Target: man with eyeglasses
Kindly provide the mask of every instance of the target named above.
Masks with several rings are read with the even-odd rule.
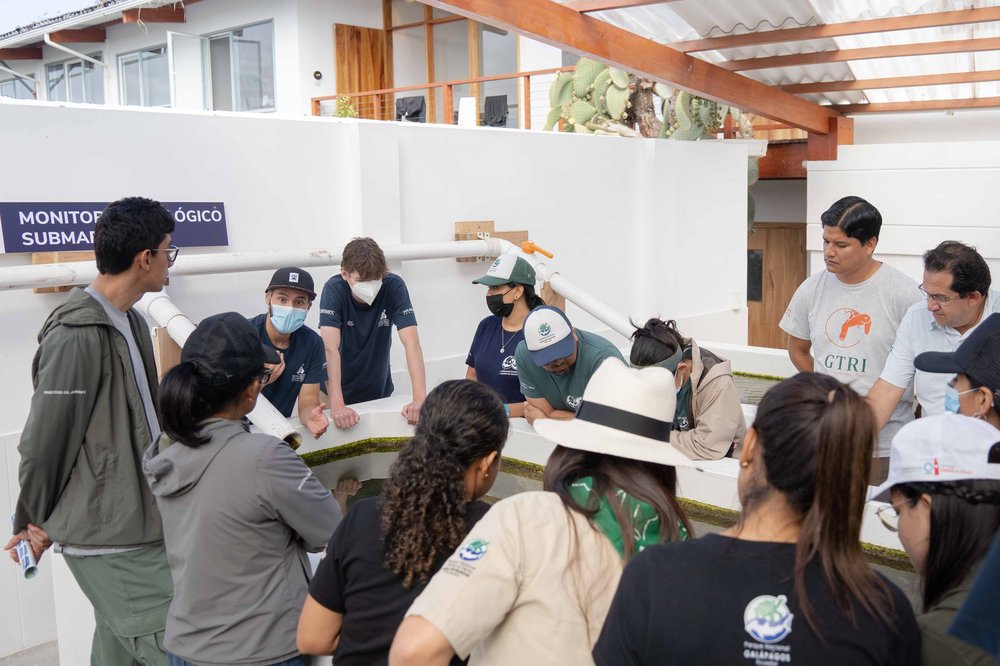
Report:
[[[532,425],[537,419],[546,418],[566,420],[575,418],[582,396],[590,378],[604,360],[611,357],[624,361],[620,352],[610,341],[593,333],[575,329],[562,311],[552,306],[538,306],[526,317],[523,326],[524,340],[518,343],[515,354],[521,392],[526,398],[524,417]]]
[[[149,327],[132,306],[146,293],[162,291],[178,249],[170,244],[175,220],[157,201],[132,196],[109,204],[95,225],[94,248],[99,275],[84,289],[76,289],[52,312],[39,335],[39,347],[32,365],[34,394],[18,448],[20,493],[16,505],[13,537],[5,547],[17,561],[12,548],[20,541],[28,541],[37,560],[53,543],[94,608],[96,623],[92,652],[92,664],[167,664],[162,648],[164,626],[173,591],[159,512],[141,470],[142,454],[161,432],[157,413],[157,376]]]
[[[873,386],[867,397],[880,427],[886,422],[911,382],[923,415],[936,415],[945,412],[945,392],[950,376],[922,371],[914,367],[914,357],[925,352],[954,352],[984,318],[995,312],[1000,312],[1000,293],[991,289],[991,273],[985,259],[972,247],[956,241],[945,241],[923,255],[924,266],[923,283],[918,287],[924,300],[911,306],[901,321],[893,346],[879,379]]]

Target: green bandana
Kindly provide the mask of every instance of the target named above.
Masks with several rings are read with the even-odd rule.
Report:
[[[579,506],[589,509],[595,508],[595,499],[597,512],[593,518],[593,522],[608,539],[622,558],[625,552],[621,528],[615,516],[613,508],[606,497],[597,498],[593,492],[593,477],[582,477],[570,485],[570,493]],[[641,552],[648,546],[660,543],[660,519],[651,505],[628,494],[618,488],[616,495],[621,504],[632,514],[634,554]],[[683,525],[679,524],[680,540],[688,540],[688,534]]]

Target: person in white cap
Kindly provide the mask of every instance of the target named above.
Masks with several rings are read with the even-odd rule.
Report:
[[[810,666],[915,665],[919,660],[919,631],[906,595],[870,568],[859,540],[875,431],[873,415],[857,392],[827,375],[806,372],[780,382],[765,394],[741,450],[737,493],[744,510],[736,525],[720,534],[709,534],[691,542],[657,545],[641,553],[626,568],[593,655],[599,666],[719,664],[806,664]]]
[[[618,360],[609,360],[598,368],[584,394],[575,420],[541,419],[536,426],[540,434],[558,444],[546,464],[542,491],[521,493],[498,502],[474,528],[410,608],[393,642],[389,661],[393,666],[447,664],[455,653],[475,665],[542,664],[592,664],[590,650],[599,633],[625,563],[649,545],[688,538],[691,527],[676,499],[676,467],[695,464],[669,443],[674,407],[673,375],[663,368],[631,369]]]
[[[591,377],[606,358],[614,358],[624,361],[620,352],[610,341],[596,334],[574,328],[566,316],[560,309],[550,306],[542,306],[534,309],[525,319],[523,328],[524,340],[518,344],[515,354],[521,391],[527,402],[523,416],[531,423],[543,418],[565,420],[574,418],[581,399]]]
[[[544,305],[544,301],[535,293],[536,276],[533,267],[523,258],[507,254],[496,258],[484,276],[472,281],[487,287],[485,303],[491,314],[483,319],[477,327],[466,361],[468,367],[466,378],[487,384],[502,396],[508,416],[523,417],[526,403],[520,389],[515,351],[523,338],[523,322],[533,308]]]
[[[1000,529],[1000,430],[980,420],[955,414],[947,414],[919,419],[903,427],[893,439],[888,480],[873,492],[873,500],[892,502],[877,512],[887,528],[899,533],[900,540],[921,579],[923,615],[918,618],[922,636],[922,664],[929,666],[962,664],[987,666],[995,663],[991,655],[948,634],[948,628],[968,594],[978,569]]]

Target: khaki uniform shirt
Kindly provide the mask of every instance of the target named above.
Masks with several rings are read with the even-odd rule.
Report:
[[[623,569],[623,562],[606,537],[577,512],[569,512],[554,492],[528,492],[498,502],[474,528],[406,613],[423,617],[444,634],[460,657],[470,656],[470,665],[509,665],[594,664],[590,651],[598,638]]]

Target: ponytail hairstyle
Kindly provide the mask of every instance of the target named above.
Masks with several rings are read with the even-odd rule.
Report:
[[[662,541],[680,541],[679,525],[683,525],[689,535],[694,536],[692,527],[676,498],[676,469],[672,466],[658,464],[574,449],[557,445],[544,467],[543,489],[558,494],[564,506],[592,520],[598,511],[597,507],[581,507],[572,496],[570,488],[575,481],[588,476],[593,478],[593,491],[597,496],[608,498],[623,536],[624,556],[627,562],[636,552],[634,540],[628,537],[637,533],[638,526],[633,525],[633,517],[615,497],[619,489],[630,495],[651,505],[660,518]]]
[[[172,368],[162,379],[159,394],[159,405],[163,430],[173,439],[189,447],[196,448],[207,443],[211,439],[201,433],[203,421],[235,401],[258,377],[263,368],[238,381],[223,385],[214,385],[207,381],[192,361],[184,361]]]
[[[523,296],[529,312],[537,307],[546,305],[544,301],[535,291],[534,285],[513,282],[507,284],[512,288],[520,286],[523,287]]]
[[[874,443],[877,436],[874,416],[867,404],[854,390],[832,377],[804,371],[773,386],[761,400],[753,425],[762,455],[766,486],[751,488],[744,502],[744,515],[753,510],[753,505],[772,491],[781,492],[802,518],[796,550],[794,578],[796,598],[807,622],[818,636],[819,631],[806,588],[806,570],[815,560],[820,564],[829,591],[842,611],[856,623],[855,603],[887,626],[892,626],[893,597],[888,586],[867,564],[859,538]]]
[[[414,435],[400,452],[383,489],[381,535],[386,555],[384,564],[403,579],[404,587],[409,588],[415,581],[426,582],[435,571],[438,562],[453,551],[465,537],[467,505],[465,475],[471,465],[492,453],[501,451],[510,427],[502,399],[494,390],[484,384],[468,380],[451,380],[443,383],[430,392],[422,406]]]
[[[630,362],[633,367],[647,367],[668,359],[684,346],[683,337],[678,330],[675,320],[664,321],[657,318],[649,318],[642,328],[630,321],[636,329],[631,336],[632,344],[630,355]]]
[[[965,480],[961,481],[906,483],[893,486],[892,490],[902,493],[913,507],[924,493],[932,495],[930,537],[925,568],[922,577],[922,605],[925,613],[938,604],[942,598],[968,578],[973,567],[983,559],[1000,529],[1000,480]]]

